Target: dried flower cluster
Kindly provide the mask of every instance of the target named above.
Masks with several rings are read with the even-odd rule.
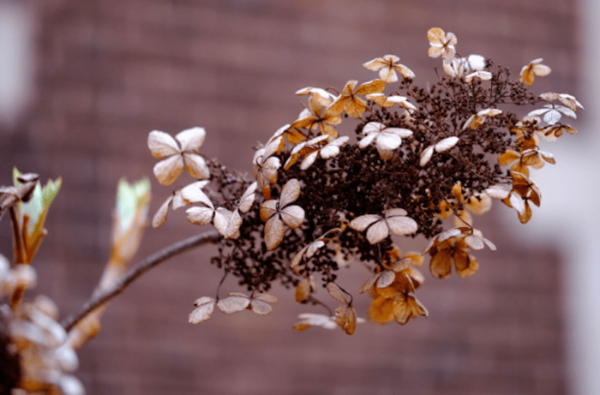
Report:
[[[150,132],[148,144],[151,154],[159,160],[153,171],[161,185],[172,185],[186,169],[195,182],[175,188],[151,220],[154,228],[163,225],[170,211],[185,207],[188,221],[199,226],[211,225],[215,229],[175,243],[129,268],[146,226],[150,191],[147,179],[132,185],[120,182],[113,222],[110,260],[89,302],[59,325],[56,306],[44,296],[23,300],[25,291],[35,286],[36,276],[31,264],[46,233],[44,222],[50,206],[60,188],[61,179],[42,187],[36,175],[14,171],[14,186],[0,187],[0,219],[9,212],[14,240],[12,264],[0,255],[0,393],[84,394],[82,386],[71,374],[77,367],[76,350],[97,334],[107,302],[147,270],[177,254],[205,243],[218,242],[218,253],[212,260],[224,273],[215,295],[198,297],[188,320],[195,324],[208,320],[216,308],[227,315],[247,310],[260,315],[270,314],[278,298],[268,293],[274,281],[295,289],[296,302],[324,307],[328,314],[303,313],[293,329],[304,330],[314,326],[330,329],[339,328],[351,335],[362,320],[354,309],[354,296],[367,293],[372,299],[367,318],[380,325],[394,321],[400,324],[429,314],[416,295],[425,278],[419,270],[428,255],[430,274],[439,279],[450,277],[453,270],[461,277],[473,276],[480,266],[472,252],[496,246],[474,227],[473,216],[487,213],[494,198],[515,211],[523,224],[532,218],[532,205],[541,206],[541,189],[530,179],[531,171],[556,162],[552,154],[539,148],[541,140],[556,141],[565,133],[576,134],[576,129],[562,120],[575,117],[582,105],[570,94],[551,92],[533,95],[528,88],[536,78],[548,75],[551,69],[536,58],[522,69],[518,80],[511,79],[509,72],[480,55],[458,56],[456,35],[435,27],[428,31],[429,57],[442,59],[443,75],[426,89],[413,85],[414,73],[393,54],[374,59],[362,65],[380,77],[366,82],[348,81],[341,90],[306,87],[295,93],[308,99],[297,119],[279,129],[256,151],[252,162],[254,181],[199,152],[207,134],[200,126],[185,130],[173,137],[161,131]],[[364,284],[357,290],[343,288],[336,272],[358,259],[367,270]],[[401,237],[423,235],[429,242],[423,252],[404,252],[396,245]],[[235,289],[223,298],[219,291],[227,276],[233,276],[246,293]],[[335,303],[334,309],[316,296],[321,287]],[[520,106],[536,106],[521,118],[512,112]],[[353,123],[348,134],[340,135],[342,120]]]
[[[266,293],[274,280],[295,288],[297,302],[327,306],[316,298],[316,277],[334,300],[342,304],[327,315],[303,314],[295,329],[303,330],[311,326],[334,327],[333,322],[352,335],[357,322],[352,293],[337,283],[336,271],[356,259],[364,262],[372,274],[358,293],[368,293],[373,299],[367,316],[376,323],[396,322],[403,324],[428,312],[414,294],[425,279],[418,269],[428,254],[430,271],[435,278],[448,278],[453,268],[460,277],[475,275],[480,264],[470,252],[495,246],[474,227],[472,215],[485,214],[495,198],[514,210],[523,224],[532,217],[531,203],[540,206],[541,194],[528,169],[556,163],[552,155],[540,149],[540,139],[554,141],[564,133],[575,134],[575,128],[562,122],[563,116],[574,119],[581,104],[571,95],[552,92],[534,96],[528,88],[536,78],[548,75],[551,69],[536,59],[522,69],[519,80],[512,80],[508,71],[479,55],[457,56],[457,36],[434,27],[428,31],[430,58],[442,58],[443,77],[426,89],[413,85],[415,74],[394,55],[386,55],[363,64],[365,68],[378,73],[378,79],[362,83],[352,79],[340,91],[308,87],[295,92],[309,101],[296,120],[280,128],[255,154],[253,164],[255,183],[200,154],[199,149],[206,135],[202,128],[181,131],[174,139],[162,132],[151,132],[147,143],[153,155],[164,160],[154,167],[159,182],[168,185],[178,177],[184,167],[199,181],[174,191],[153,219],[155,228],[164,222],[169,208],[187,207],[187,220],[199,225],[212,224],[224,239],[212,262],[224,270],[224,276],[233,275],[250,294],[232,293],[228,298],[204,297],[197,300],[189,321],[196,324],[209,318],[216,304],[225,314],[247,309],[267,315],[276,299]],[[423,235],[431,241],[422,254],[413,252],[402,254],[391,237]],[[353,118],[355,140],[339,131],[344,118]],[[512,112],[518,106],[540,106],[521,117]]]

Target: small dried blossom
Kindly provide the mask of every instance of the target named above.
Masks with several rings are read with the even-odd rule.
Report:
[[[546,104],[543,109],[538,109],[530,112],[528,115],[530,117],[542,116],[544,121],[549,125],[553,125],[559,122],[563,114],[571,118],[576,119],[577,117],[575,112],[570,108],[552,104]]]
[[[188,220],[197,225],[206,225],[212,223],[216,230],[225,237],[237,238],[240,233],[235,233],[228,237],[227,229],[232,215],[231,211],[223,207],[216,208],[207,196],[202,192],[202,188],[206,185],[207,181],[200,181],[189,185],[182,189],[181,195],[184,200],[192,204],[200,202],[201,206],[188,208],[186,212]]]
[[[331,111],[329,107],[324,107],[321,100],[318,99],[316,95],[311,95],[309,102],[309,107],[303,110],[296,121],[291,124],[290,129],[306,128],[311,132],[314,130],[320,130],[322,134],[326,135],[332,138],[337,137],[337,131],[334,125],[337,125],[341,123],[341,116]]]
[[[387,108],[393,107],[396,103],[401,107],[406,109],[410,111],[413,111],[417,109],[413,104],[409,102],[407,97],[401,96],[396,95],[387,97],[382,93],[374,93],[366,96],[367,100],[371,100],[378,104],[380,107]]]
[[[260,186],[265,199],[270,199],[271,195],[271,191],[270,184],[276,183],[278,178],[278,174],[277,170],[281,167],[281,162],[279,158],[273,155],[278,151],[281,141],[276,139],[271,141],[263,148],[258,149],[255,154],[253,160],[253,164],[254,176]]]
[[[469,228],[455,228],[450,231],[443,232],[431,241],[424,253],[428,253],[431,255],[430,270],[433,276],[440,278],[446,278],[450,276],[453,265],[458,275],[462,277],[469,277],[473,275],[478,271],[479,265],[476,259],[472,255],[468,254],[470,248],[481,250],[486,244],[492,251],[496,249],[493,243],[483,237],[480,231]]]
[[[548,152],[542,151],[536,148],[531,149],[527,149],[521,152],[514,151],[509,149],[499,156],[498,159],[499,164],[503,166],[508,166],[512,164],[510,170],[520,173],[528,177],[529,175],[529,171],[528,167],[538,169],[543,167],[545,163],[555,164],[556,162],[552,154]]]
[[[404,128],[400,128],[388,127],[384,124],[379,122],[370,122],[364,126],[363,131],[364,136],[359,143],[359,147],[362,149],[366,148],[374,142],[376,146],[380,156],[383,160],[390,160],[393,156],[393,152],[402,144],[402,138],[410,137],[413,133],[412,131]]]
[[[304,211],[299,205],[290,205],[298,199],[300,192],[300,184],[296,179],[292,179],[285,184],[282,190],[281,195],[279,200],[273,199],[265,201],[260,208],[260,218],[265,224],[264,238],[268,250],[272,250],[278,246],[283,239],[285,231],[285,225],[292,229],[296,229],[301,225],[305,215]]]
[[[541,203],[541,192],[536,184],[526,176],[517,172],[511,171],[510,173],[512,180],[512,189],[509,196],[502,201],[508,206],[516,210],[521,223],[526,223],[532,218],[532,213],[529,201],[539,207]]]
[[[446,33],[440,28],[435,27],[428,30],[427,35],[430,45],[428,53],[430,57],[435,58],[441,56],[445,59],[453,58],[456,52],[455,47],[457,43],[457,38],[454,34],[450,32]]]
[[[412,79],[416,76],[409,68],[404,65],[397,63],[401,60],[398,56],[392,55],[386,55],[380,58],[376,58],[362,65],[367,69],[373,71],[379,71],[380,78],[386,83],[393,83],[399,81],[396,72],[397,71],[406,79]]]
[[[353,80],[347,82],[341,94],[329,107],[329,111],[335,114],[340,114],[345,111],[351,117],[358,118],[363,114],[367,107],[367,103],[357,95],[366,95],[376,93],[382,93],[385,89],[385,83],[383,80],[377,79],[362,84],[357,87],[359,81]]]
[[[175,210],[182,207],[186,206],[187,204],[181,196],[181,189],[177,189],[173,191],[173,192],[161,206],[154,216],[152,222],[153,228],[157,228],[163,225],[166,220],[168,216],[169,209]]]
[[[541,57],[532,61],[527,65],[523,67],[520,73],[520,80],[528,85],[532,85],[536,76],[541,77],[549,75],[551,72],[551,68],[540,63],[544,60]]]
[[[469,74],[464,77],[465,82],[470,84],[471,83],[476,79],[478,79],[482,81],[488,81],[492,79],[492,73],[487,71],[476,71],[474,72]]]
[[[447,76],[454,78],[461,78],[467,75],[477,71],[481,71],[485,68],[486,64],[484,56],[472,54],[465,58],[458,58],[454,57],[445,59],[443,61],[443,69]]]
[[[481,125],[485,122],[488,117],[493,117],[502,114],[502,110],[489,108],[487,109],[481,110],[475,114],[468,118],[463,127],[463,131],[469,128],[475,130],[479,129]]]
[[[358,217],[350,222],[350,227],[355,230],[361,232],[367,229],[366,236],[370,244],[376,244],[388,237],[391,233],[398,236],[405,236],[416,232],[418,228],[418,224],[412,218],[406,217],[407,213],[404,209],[398,208],[393,208],[385,211],[384,217],[377,215],[369,214]]]
[[[306,87],[297,91],[296,90],[296,95],[303,96],[310,95],[314,97],[318,101],[320,106],[326,107],[330,105],[336,98],[336,96],[329,92],[321,88],[310,87]]]
[[[203,143],[206,135],[205,130],[199,127],[187,129],[179,133],[173,138],[169,134],[159,131],[154,131],[150,133],[148,140],[148,146],[153,156],[159,159],[163,159],[154,166],[154,173],[160,183],[164,185],[169,185],[175,181],[181,174],[185,166],[189,174],[198,179],[206,179],[210,177],[210,172],[205,161],[199,153],[199,149]]]
[[[567,94],[563,93],[548,92],[539,95],[541,99],[549,102],[553,101],[558,100],[564,105],[571,109],[571,110],[576,112],[577,108],[584,109],[582,105],[574,96]]]

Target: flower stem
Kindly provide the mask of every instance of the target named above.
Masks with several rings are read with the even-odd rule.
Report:
[[[148,257],[125,274],[109,288],[92,296],[90,300],[83,305],[80,309],[63,320],[61,323],[64,328],[68,332],[80,321],[96,308],[104,304],[122,292],[135,280],[150,269],[171,258],[198,246],[209,243],[215,243],[222,238],[214,229],[206,232],[183,240],[175,243],[163,249]]]

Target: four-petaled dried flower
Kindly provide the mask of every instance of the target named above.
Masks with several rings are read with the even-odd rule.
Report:
[[[175,139],[168,134],[160,131],[154,131],[150,133],[148,140],[148,146],[152,154],[156,158],[163,159],[154,166],[154,173],[160,183],[164,185],[169,185],[175,181],[183,171],[184,166],[190,175],[198,179],[206,179],[210,177],[210,172],[205,161],[199,154],[199,149],[203,143],[206,135],[205,130],[199,127],[195,127],[181,132],[176,135]]]
[[[321,130],[322,134],[326,135],[332,138],[337,137],[337,131],[334,126],[341,123],[341,116],[331,111],[329,107],[322,106],[322,101],[318,99],[316,95],[311,95],[309,102],[309,107],[301,112],[297,120],[291,124],[290,129],[306,128],[310,131],[317,130]]]
[[[377,215],[369,214],[358,217],[350,222],[350,227],[355,230],[361,232],[368,228],[366,236],[369,243],[376,244],[388,237],[390,233],[399,236],[409,235],[416,232],[418,228],[416,221],[406,216],[407,212],[403,209],[399,208],[394,208],[385,211],[384,217]]]
[[[547,93],[540,94],[540,98],[546,101],[552,101],[559,100],[561,103],[569,108],[573,111],[575,111],[579,108],[584,109],[584,108],[579,101],[577,101],[575,97],[571,95],[562,93],[549,92]]]
[[[181,195],[183,199],[191,204],[198,203],[203,205],[199,207],[192,207],[186,210],[187,218],[190,222],[199,225],[205,225],[212,223],[218,232],[225,237],[237,238],[240,232],[236,232],[229,237],[227,230],[232,215],[231,211],[223,207],[216,208],[207,196],[202,192],[202,188],[206,185],[207,181],[200,181],[189,185],[181,190]]]
[[[440,55],[445,59],[453,58],[456,52],[455,47],[457,43],[457,38],[454,34],[450,32],[446,33],[440,28],[435,27],[428,30],[427,35],[430,45],[428,53],[430,57],[435,58],[439,57]]]
[[[277,182],[278,175],[277,171],[281,166],[281,162],[279,158],[273,155],[276,153],[280,145],[280,140],[275,139],[266,145],[266,147],[257,150],[254,156],[253,161],[254,176],[260,186],[265,199],[270,199],[271,195],[271,191],[270,184],[273,184]]]
[[[503,166],[512,165],[510,170],[520,173],[528,177],[529,175],[529,171],[528,167],[530,166],[536,169],[543,167],[545,163],[555,164],[556,162],[552,154],[538,149],[527,149],[519,153],[513,150],[508,150],[499,156],[498,159],[499,164]]]
[[[526,223],[531,219],[532,213],[529,203],[530,201],[534,204],[539,207],[541,203],[541,192],[535,183],[523,174],[517,172],[511,171],[510,175],[511,175],[513,183],[510,195],[503,200],[506,205],[513,208],[517,211],[519,219],[522,223]]]
[[[382,160],[388,160],[392,158],[394,151],[402,144],[402,138],[410,137],[413,133],[412,131],[404,128],[387,127],[385,124],[378,122],[369,122],[364,127],[362,132],[364,136],[359,142],[359,146],[362,150],[375,141],[376,147]]]
[[[457,274],[462,277],[468,277],[473,275],[478,271],[479,265],[477,261],[472,255],[468,254],[469,248],[478,250],[484,248],[484,244],[494,251],[496,247],[488,240],[483,237],[480,231],[462,227],[464,228],[454,228],[448,231],[441,233],[432,240],[424,252],[431,254],[430,271],[435,277],[442,278],[446,278],[450,276],[453,263]]]
[[[563,114],[571,118],[576,119],[577,117],[575,112],[568,107],[564,107],[559,105],[546,104],[543,109],[539,109],[532,111],[527,115],[530,117],[543,116],[543,120],[549,125],[553,125],[559,122]]]
[[[466,130],[468,128],[475,130],[479,129],[479,128],[485,121],[488,117],[492,117],[501,114],[503,110],[487,108],[487,109],[481,110],[475,114],[468,118],[464,125],[462,130]]]
[[[416,75],[407,67],[398,63],[400,59],[398,56],[392,55],[386,55],[380,58],[376,58],[362,65],[370,71],[379,71],[380,78],[386,83],[393,83],[399,81],[396,72],[397,71],[406,79],[413,79]]]
[[[373,80],[362,84],[357,87],[358,81],[352,80],[347,82],[341,94],[329,107],[329,111],[335,114],[340,114],[345,110],[349,117],[358,118],[363,114],[367,107],[367,103],[356,95],[366,95],[376,93],[382,93],[385,89],[385,82],[382,80]]]
[[[296,229],[302,224],[305,214],[304,210],[299,206],[290,204],[298,199],[300,192],[300,183],[295,179],[291,179],[283,187],[279,200],[274,199],[265,201],[260,208],[260,218],[265,223],[264,238],[268,250],[272,250],[278,246],[283,239],[285,231],[285,225],[292,229]]]
[[[551,68],[540,63],[544,60],[541,57],[532,61],[527,65],[523,67],[520,73],[520,80],[528,85],[532,85],[536,76],[541,77],[549,75],[551,72]]]

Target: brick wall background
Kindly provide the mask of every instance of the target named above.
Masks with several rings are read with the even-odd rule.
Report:
[[[156,128],[173,134],[191,126],[204,126],[209,134],[203,151],[237,169],[251,171],[252,146],[295,118],[301,107],[294,91],[305,86],[340,87],[349,79],[369,80],[376,76],[361,66],[365,61],[394,52],[416,73],[418,83],[436,79],[432,68],[441,62],[427,57],[426,29],[436,25],[457,34],[459,54],[480,53],[518,73],[523,64],[542,56],[553,69],[552,77],[536,82],[535,89],[574,92],[577,53],[575,1],[457,0],[382,1],[170,0],[88,1],[54,0],[28,3],[36,22],[36,97],[27,113],[14,129],[0,131],[0,184],[10,183],[9,167],[41,173],[43,179],[63,176],[64,185],[46,223],[49,231],[36,265],[40,279],[38,290],[56,299],[65,315],[82,304],[99,278],[108,255],[111,212],[118,179],[123,175],[129,180],[152,176],[153,161],[146,147],[147,133]],[[80,352],[81,366],[77,374],[91,394],[305,394],[506,394],[562,394],[567,392],[560,256],[553,248],[533,249],[519,243],[494,220],[484,230],[500,251],[478,254],[481,273],[470,279],[436,280],[429,275],[419,297],[430,310],[430,319],[418,319],[405,327],[362,325],[355,336],[315,329],[300,334],[290,330],[297,314],[307,310],[292,302],[293,293],[275,289],[281,301],[270,316],[216,314],[209,322],[195,327],[186,323],[196,297],[213,293],[220,274],[207,264],[212,248],[201,249],[168,262],[142,278],[108,308],[101,334]],[[162,229],[148,231],[138,258],[199,231],[176,212]],[[171,191],[153,181],[153,213]],[[2,253],[8,254],[10,244],[7,220],[0,223]],[[349,283],[359,286],[365,279],[353,272],[344,273]],[[364,317],[369,300],[366,296],[358,299],[358,313]],[[498,206],[489,217],[508,213]],[[421,250],[422,241],[404,247]]]

